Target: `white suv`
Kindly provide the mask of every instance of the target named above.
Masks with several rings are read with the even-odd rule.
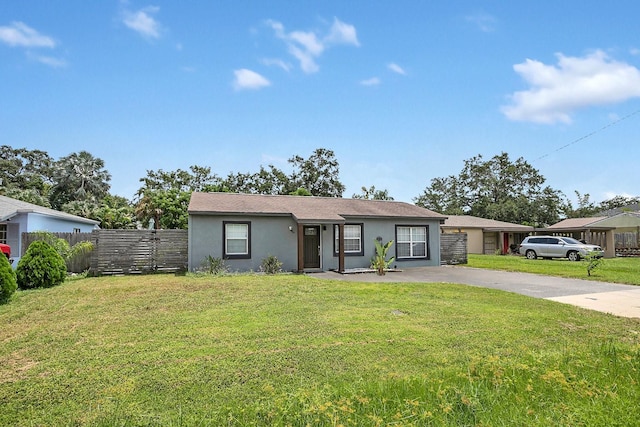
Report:
[[[519,253],[526,256],[529,259],[536,259],[537,257],[550,258],[567,258],[572,261],[577,261],[589,254],[598,257],[602,257],[604,253],[601,247],[596,245],[585,244],[571,237],[555,236],[527,236],[519,246]]]

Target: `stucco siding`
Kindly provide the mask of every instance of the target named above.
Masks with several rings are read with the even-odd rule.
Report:
[[[224,258],[223,245],[223,225],[225,221],[248,221],[251,225],[251,240],[250,247],[251,257],[247,259],[226,259],[225,263],[231,271],[259,271],[263,258],[274,254],[283,264],[281,268],[285,271],[298,271],[298,256],[297,223],[290,217],[217,216],[213,215],[189,215],[189,269],[192,271],[200,268],[208,255],[217,258]],[[396,225],[410,225],[417,226],[424,225],[428,227],[428,242],[430,259],[398,260],[392,264],[398,268],[440,265],[440,249],[439,220],[404,220],[348,218],[346,224],[363,224],[362,233],[363,255],[345,255],[345,268],[368,268],[375,251],[374,239],[380,237],[383,243],[396,239],[395,233]],[[320,232],[321,270],[339,269],[339,258],[335,252],[334,223],[310,223],[303,224],[307,226],[319,226]],[[389,256],[395,256],[395,242],[389,252]]]
[[[246,221],[250,222],[251,237],[250,242],[250,249],[251,259],[226,259],[225,263],[231,271],[258,271],[264,258],[270,255],[275,255],[283,264],[281,268],[285,271],[294,271],[297,267],[297,247],[296,224],[291,218],[269,217],[207,216],[193,215],[189,217],[189,270],[196,270],[201,267],[208,255],[217,258],[223,258],[223,225],[225,221]],[[293,232],[288,229],[291,225]]]

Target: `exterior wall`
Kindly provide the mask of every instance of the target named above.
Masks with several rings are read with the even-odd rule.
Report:
[[[188,227],[189,241],[189,258],[188,267],[190,271],[198,270],[208,255],[214,258],[223,258],[223,221],[251,221],[250,259],[226,259],[225,263],[231,271],[259,271],[262,260],[269,255],[276,256],[283,264],[281,268],[285,271],[293,271],[297,269],[297,247],[296,222],[290,217],[254,217],[190,215]],[[293,232],[288,229],[292,226]]]
[[[291,217],[251,217],[190,215],[188,228],[189,240],[189,271],[198,270],[208,255],[217,258],[223,258],[223,221],[251,221],[251,240],[250,247],[251,259],[226,259],[225,263],[231,271],[259,271],[262,260],[269,255],[275,255],[282,264],[283,271],[298,271],[297,224]],[[346,223],[363,224],[362,240],[364,255],[345,255],[345,268],[368,268],[375,251],[374,239],[381,237],[383,243],[396,239],[395,232],[395,225],[428,225],[429,251],[430,259],[395,261],[392,266],[399,268],[419,266],[440,266],[440,245],[439,224],[437,220],[385,220],[349,218]],[[334,252],[334,223],[304,223],[305,226],[320,226],[321,270],[339,269],[339,258]],[[394,244],[389,251],[389,256],[396,256]]]
[[[13,266],[16,267],[22,252],[22,241],[21,236],[23,232],[49,231],[50,232],[73,232],[78,229],[82,232],[90,232],[97,228],[94,224],[76,222],[59,218],[51,217],[35,213],[29,213],[27,214],[20,214],[12,218],[7,224],[7,240],[12,250],[12,259],[14,259]]]

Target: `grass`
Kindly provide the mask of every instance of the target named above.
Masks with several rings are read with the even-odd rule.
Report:
[[[601,264],[588,277],[587,268],[587,261],[574,262],[564,259],[543,259],[529,260],[522,256],[504,255],[485,255],[469,254],[467,266],[472,267],[500,270],[524,272],[556,276],[607,282],[640,285],[640,258],[629,257],[611,258],[603,259]]]
[[[298,426],[468,425],[587,426],[635,425],[640,417],[640,322],[501,291],[441,283],[359,283],[321,280],[298,275],[185,276],[140,276],[89,278],[68,282],[56,288],[18,292],[0,311],[0,425],[51,426],[251,426],[287,425]]]

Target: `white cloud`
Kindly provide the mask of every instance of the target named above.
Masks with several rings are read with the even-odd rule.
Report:
[[[67,66],[67,62],[61,59],[49,56],[41,55],[37,55],[27,51],[27,57],[32,60],[36,61],[53,68],[62,68]]]
[[[336,44],[344,44],[356,46],[360,46],[357,36],[356,30],[354,26],[343,22],[336,18],[334,18],[334,21],[328,35],[324,39],[327,43]]]
[[[123,23],[129,28],[135,31],[144,37],[151,39],[151,38],[155,39],[160,38],[162,29],[158,21],[151,16],[159,11],[159,7],[149,6],[134,12],[126,9],[123,13]]]
[[[406,75],[406,73],[404,69],[402,68],[397,64],[393,63],[389,63],[387,66],[390,70],[398,74],[405,75]]]
[[[257,90],[271,85],[271,82],[261,75],[253,71],[246,69],[239,69],[234,71],[235,78],[233,84],[234,88],[237,90]]]
[[[494,31],[497,20],[494,16],[484,13],[478,13],[480,14],[470,15],[465,17],[466,20],[474,24],[483,32],[492,32]]]
[[[628,64],[610,59],[603,51],[599,50],[583,57],[568,57],[557,53],[558,65],[547,65],[539,61],[528,59],[522,63],[513,65],[514,70],[531,86],[528,90],[516,92],[510,96],[512,104],[501,107],[501,111],[511,120],[552,124],[558,122],[571,123],[571,114],[576,110],[592,106],[618,103],[634,97],[640,97],[640,70]]]
[[[275,66],[280,68],[287,72],[289,72],[291,68],[290,64],[280,59],[269,58],[265,58],[261,61],[264,65],[269,66]]]
[[[0,26],[0,41],[10,46],[15,47],[17,46],[22,47],[34,48],[38,47],[53,48],[56,46],[56,42],[50,37],[42,35],[34,29],[21,22],[14,22],[9,26]]]
[[[265,23],[273,29],[276,37],[284,41],[287,47],[287,51],[298,60],[301,70],[308,74],[317,72],[319,67],[316,61],[324,52],[328,46],[340,44],[359,46],[356,33],[355,27],[349,24],[344,23],[334,17],[334,21],[326,36],[323,37],[319,32],[309,31],[298,31],[286,32],[282,23],[268,19]]]
[[[364,86],[376,86],[382,83],[380,79],[376,77],[373,77],[368,79],[360,81],[360,84]]]

